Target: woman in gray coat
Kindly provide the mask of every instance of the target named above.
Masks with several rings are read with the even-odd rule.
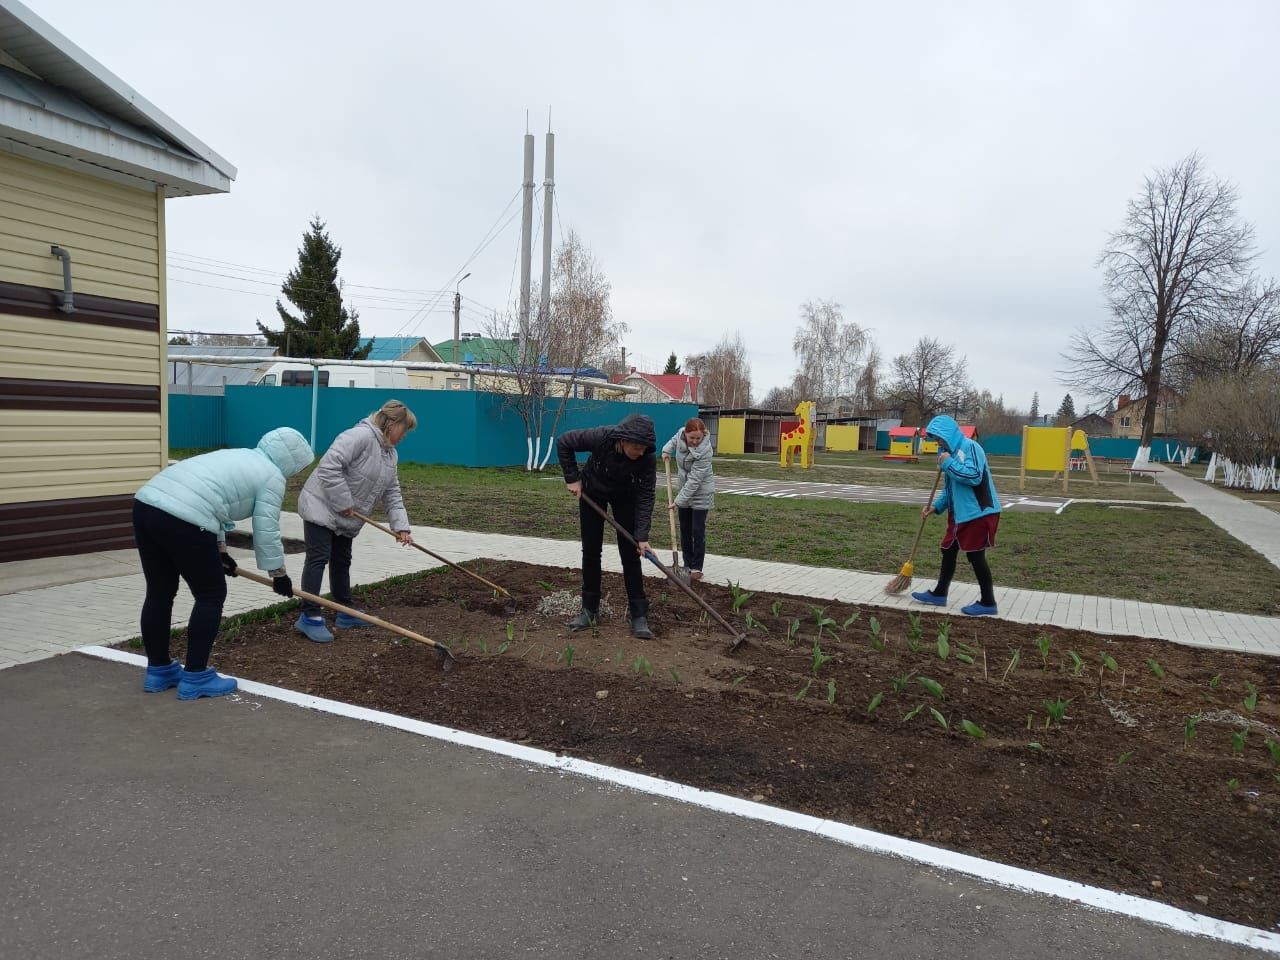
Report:
[[[715,484],[712,469],[713,450],[705,424],[700,418],[692,418],[662,448],[663,461],[674,458],[678,469],[679,491],[670,509],[678,510],[682,549],[685,567],[693,581],[701,580],[705,554],[705,533],[707,518],[714,505]]]
[[[364,525],[355,513],[369,514],[380,500],[385,505],[390,526],[402,545],[412,544],[408,520],[398,482],[396,445],[416,426],[416,417],[401,401],[389,399],[382,408],[338,436],[303,486],[297,509],[304,522],[306,558],[302,576],[302,590],[319,595],[325,568],[329,567],[329,584],[334,600],[349,607],[352,603],[350,572],[353,540]],[[296,628],[314,642],[325,643],[333,639],[318,605],[305,601]],[[334,624],[342,629],[368,626],[366,621],[339,612]]]

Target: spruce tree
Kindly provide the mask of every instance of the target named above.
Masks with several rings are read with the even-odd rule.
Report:
[[[1033,423],[1038,421],[1040,417],[1038,392],[1034,392],[1030,410],[1030,418]]]
[[[258,327],[269,345],[282,349],[290,356],[339,359],[366,359],[372,347],[372,341],[363,348],[358,347],[360,334],[357,311],[344,307],[338,273],[341,249],[333,243],[325,230],[325,224],[318,215],[313,218],[298,251],[298,264],[285,278],[281,291],[301,315],[295,317],[279,299],[275,304],[284,328],[279,332],[271,330],[258,321]]]
[[[1076,419],[1076,413],[1072,396],[1068,393],[1064,398],[1057,414],[1064,422],[1069,423]]]
[[[676,354],[672,352],[669,357],[663,372],[664,375],[678,375],[682,372],[678,363]]]

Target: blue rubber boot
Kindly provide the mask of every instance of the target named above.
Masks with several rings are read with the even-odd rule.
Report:
[[[174,660],[169,664],[161,667],[147,666],[144,682],[144,692],[152,693],[165,691],[179,684],[182,667],[180,661]]]
[[[979,601],[963,607],[961,609],[962,614],[973,617],[986,616],[996,616],[998,612],[998,608],[996,604],[986,605]]]
[[[334,639],[332,634],[327,627],[322,616],[312,617],[301,615],[295,625],[295,629],[302,633],[311,641],[317,643],[329,643]]]
[[[939,606],[946,606],[948,598],[944,595],[940,596],[929,590],[920,591],[912,592],[911,597],[918,602],[930,605]]]
[[[234,678],[220,676],[212,667],[204,670],[194,672],[183,669],[178,684],[177,699],[182,700],[193,700],[204,697],[219,697],[234,692],[238,685]]]
[[[342,612],[338,612],[335,617],[335,626],[345,629],[353,629],[372,626],[368,621],[347,614]]]

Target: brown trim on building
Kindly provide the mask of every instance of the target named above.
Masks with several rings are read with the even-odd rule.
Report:
[[[0,377],[0,408],[8,409],[110,411],[124,411],[159,414],[161,399],[159,387],[146,385],[10,378]]]
[[[73,293],[74,313],[63,313],[60,308],[63,291],[43,287],[0,281],[0,311],[11,314],[127,328],[155,332],[159,332],[159,305],[75,292]]]
[[[132,495],[109,496],[7,504],[0,504],[0,562],[130,548],[134,546],[132,523]]]

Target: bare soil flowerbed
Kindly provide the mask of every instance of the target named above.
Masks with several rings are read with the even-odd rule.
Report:
[[[651,580],[653,641],[634,640],[621,616],[602,619],[597,631],[571,634],[562,626],[576,598],[577,571],[487,560],[473,567],[514,594],[514,610],[469,577],[445,569],[364,589],[360,603],[379,616],[449,644],[460,662],[446,674],[432,650],[376,628],[341,631],[332,645],[313,645],[291,629],[297,614],[288,609],[231,619],[214,649],[214,665],[230,674],[602,762],[1166,902],[1237,922],[1274,930],[1280,912],[1280,661],[1204,651],[1158,642],[923,612],[915,621],[897,611],[761,593],[736,601],[730,589],[704,583],[697,589],[732,622],[750,622],[751,641],[730,655],[726,634],[680,591]],[[607,603],[625,611],[620,576],[605,574]]]

